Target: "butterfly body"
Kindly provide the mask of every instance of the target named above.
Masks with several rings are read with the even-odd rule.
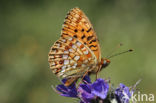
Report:
[[[68,12],[66,19],[65,17],[65,20],[62,29],[61,36],[54,44],[51,48],[49,54],[49,60],[48,60],[53,73],[57,75],[58,77],[67,79],[67,84],[66,82],[67,87],[69,85],[79,78],[84,76],[87,73],[97,73],[102,67],[106,67],[110,62],[109,60],[101,58],[101,53],[99,43],[95,32],[90,22],[84,13],[78,8],[75,8]]]

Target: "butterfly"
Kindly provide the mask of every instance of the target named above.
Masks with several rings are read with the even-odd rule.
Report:
[[[101,52],[99,42],[98,40],[95,32],[92,25],[87,17],[83,12],[83,11],[76,7],[76,8],[71,9],[68,13],[65,19],[62,27],[61,36],[53,45],[50,49],[48,57],[48,61],[52,72],[60,78],[66,79],[65,86],[69,86],[70,85],[78,79],[83,77],[84,76],[89,73],[95,73],[99,72],[102,68],[107,67],[110,62],[110,60],[105,58],[101,58]]]

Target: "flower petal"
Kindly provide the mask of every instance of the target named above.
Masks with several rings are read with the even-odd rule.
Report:
[[[129,88],[124,85],[125,84],[120,83],[119,87],[115,90],[115,95],[116,95],[118,100],[123,103],[129,103],[129,101],[131,97],[132,94],[130,93],[132,93]]]
[[[63,85],[59,85],[55,88],[60,92],[65,93],[68,91],[66,87]]]
[[[87,74],[83,79],[83,81],[85,84],[90,83],[91,83],[91,80],[89,76]]]
[[[57,91],[59,91],[61,96],[70,97],[76,97],[77,99],[77,92],[76,87],[74,82],[73,84],[68,87],[64,86],[64,84],[58,85],[56,88]],[[63,79],[62,82],[65,82],[65,79]]]
[[[89,84],[80,84],[79,88],[78,89],[78,94],[79,98],[83,101],[81,102],[90,103],[91,100],[94,99],[95,96],[92,94],[91,93],[91,85]]]
[[[93,94],[101,98],[101,99],[105,99],[107,96],[107,95],[109,88],[109,84],[102,79],[100,78],[96,80],[92,85],[92,94]]]

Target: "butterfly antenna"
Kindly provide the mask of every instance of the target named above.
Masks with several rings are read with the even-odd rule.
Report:
[[[132,52],[133,50],[134,49],[130,49],[119,53],[117,53],[106,58],[109,59],[115,56],[123,54],[128,52]]]
[[[124,44],[120,43],[113,49],[112,49],[108,56],[105,58],[109,58],[111,54],[112,55],[114,52],[115,51],[123,45]]]

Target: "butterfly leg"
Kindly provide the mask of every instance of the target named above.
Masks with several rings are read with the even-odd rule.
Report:
[[[77,88],[79,87],[82,82],[84,78],[88,73],[90,71],[87,70],[83,75],[80,82],[78,83]]]
[[[98,74],[101,69],[102,68],[99,68],[96,73],[96,80],[98,78]]]
[[[79,78],[77,77],[72,77],[68,79],[67,79],[65,83],[64,84],[65,86],[69,86],[75,81]]]
[[[98,77],[98,71],[96,74],[96,80]]]

